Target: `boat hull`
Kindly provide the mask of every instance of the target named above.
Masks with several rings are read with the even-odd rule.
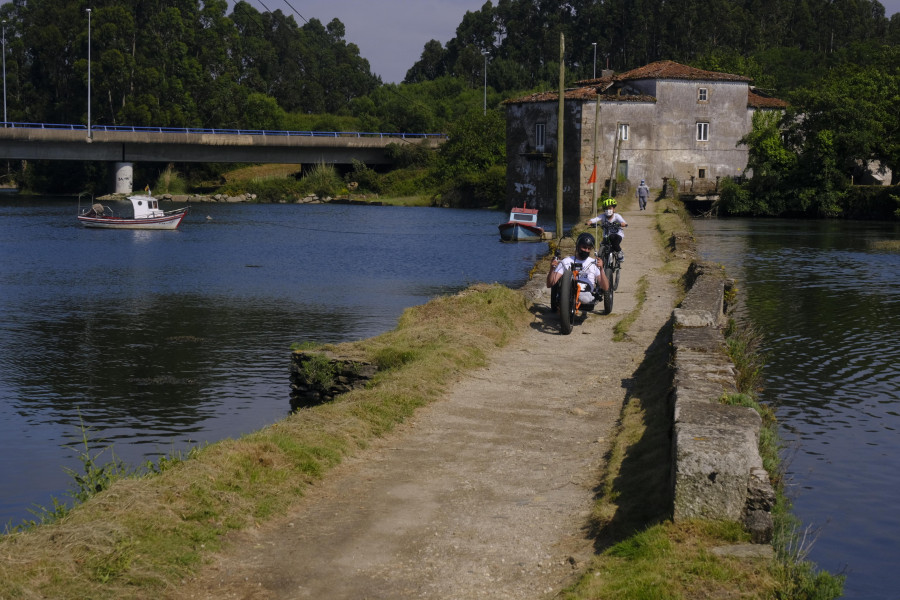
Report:
[[[187,213],[187,207],[160,217],[151,217],[135,219],[105,216],[94,216],[80,215],[76,218],[83,226],[91,228],[116,229],[165,230],[173,230],[177,228]]]
[[[501,240],[509,242],[518,241],[541,241],[543,237],[543,229],[540,227],[511,222],[499,225],[499,229]]]

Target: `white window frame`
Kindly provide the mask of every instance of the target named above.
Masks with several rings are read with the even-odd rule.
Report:
[[[535,137],[535,149],[540,152],[543,152],[546,142],[546,132],[545,134],[546,124],[544,123],[536,123],[534,131]]]
[[[708,88],[704,87],[700,87],[702,88],[698,88],[698,95],[697,100],[702,103],[704,102],[708,102],[709,95],[708,92]]]
[[[625,123],[619,123],[618,128],[618,136],[620,140],[627,141],[629,138],[629,133],[630,129],[629,124]]]
[[[696,127],[696,141],[705,142],[709,141],[709,122],[697,122]]]

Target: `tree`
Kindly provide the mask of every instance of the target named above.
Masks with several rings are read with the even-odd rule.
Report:
[[[896,172],[900,167],[900,92],[900,49],[896,48],[884,50],[894,57],[893,66],[883,69],[875,67],[842,69],[833,71],[810,88],[795,91],[791,96],[793,118],[789,130],[793,144],[801,151],[809,144],[827,145],[834,154],[835,167],[849,180],[862,162],[879,161]],[[829,131],[827,144],[818,134]]]
[[[505,165],[506,156],[505,139],[505,117],[500,111],[492,110],[483,115],[481,111],[472,111],[463,119],[458,120],[450,130],[447,141],[440,147],[438,165],[441,179],[447,181],[467,174],[486,170],[495,165]]]
[[[445,52],[439,41],[433,39],[426,43],[420,58],[407,72],[403,83],[418,83],[435,79],[446,74],[447,69],[445,61]]]

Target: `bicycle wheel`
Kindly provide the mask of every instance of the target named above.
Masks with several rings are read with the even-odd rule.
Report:
[[[621,269],[621,265],[616,257],[614,260],[612,272],[612,278],[610,279],[610,283],[613,291],[617,291]]]
[[[613,270],[609,266],[605,270],[606,277],[610,281],[610,285],[609,289],[603,292],[604,308],[603,314],[611,314],[613,306],[615,289],[612,285]]]
[[[558,311],[560,318],[560,329],[562,334],[566,335],[571,333],[573,327],[575,314],[575,297],[576,291],[572,274],[571,269],[566,269],[563,274],[559,282],[559,292]]]

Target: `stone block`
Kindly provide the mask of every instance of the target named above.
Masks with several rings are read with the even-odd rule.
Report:
[[[711,327],[717,325],[717,320],[711,311],[699,309],[690,309],[678,308],[673,311],[676,327]]]

